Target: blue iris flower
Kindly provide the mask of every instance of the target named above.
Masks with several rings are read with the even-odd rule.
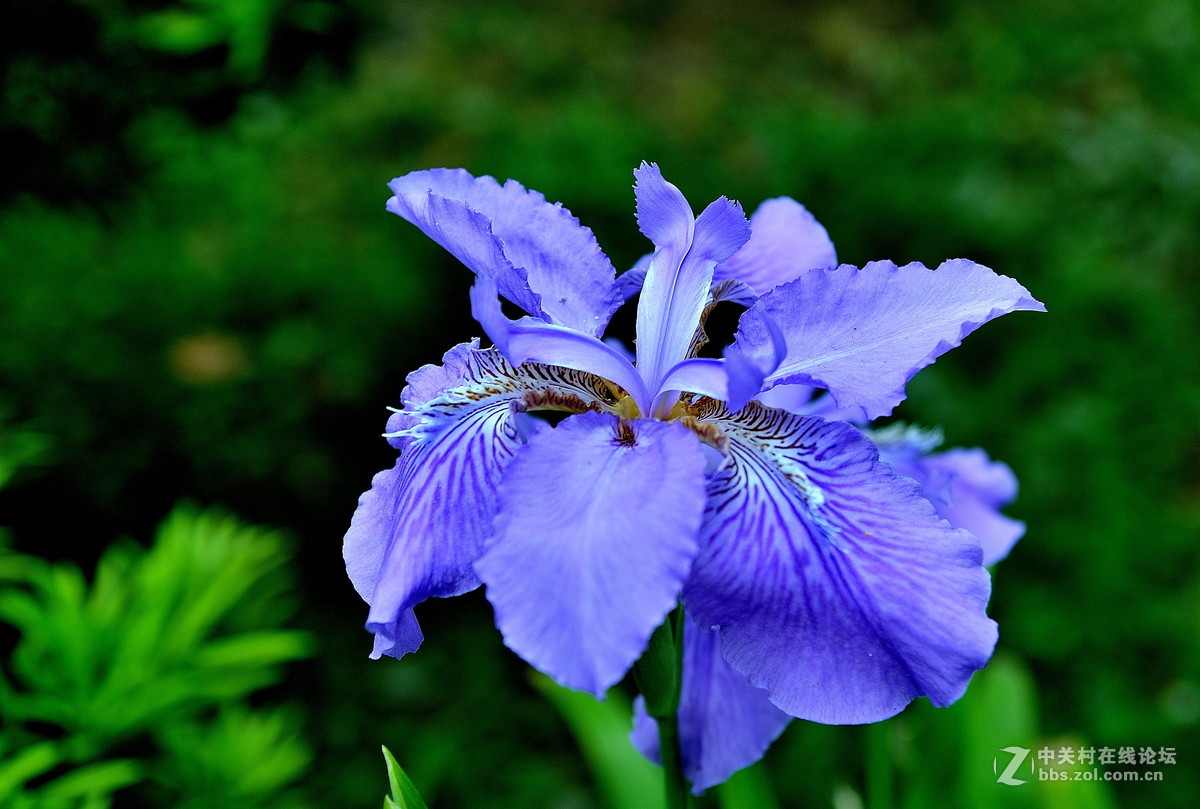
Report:
[[[636,169],[637,222],[655,250],[619,279],[592,235],[567,210],[520,186],[455,170],[418,171],[392,181],[388,210],[410,221],[475,272],[472,311],[493,345],[463,344],[412,374],[386,434],[400,455],[394,468],[379,473],[361,499],[343,546],[349,575],[370,608],[367,627],[375,636],[373,656],[412,653],[423,639],[412,608],[427,598],[459,595],[484,584],[506,645],[563,685],[601,695],[625,675],[668,614],[681,602],[687,615],[679,728],[685,774],[699,791],[758,759],[792,716],[835,724],[878,722],[924,694],[937,706],[954,702],[992,653],[998,631],[985,612],[991,584],[984,564],[1002,556],[1023,528],[997,512],[1016,492],[1011,473],[978,450],[934,454],[927,433],[894,429],[869,436],[853,424],[889,414],[904,397],[905,382],[981,324],[1008,311],[1045,309],[1019,283],[968,260],[947,261],[937,269],[886,262],[839,266],[826,232],[800,204],[785,198],[766,201],[748,221],[738,204],[721,197],[697,215],[654,164]],[[748,306],[722,359],[697,357],[709,308],[726,299]],[[601,336],[615,310],[638,290],[636,357]],[[647,755],[657,755],[653,720],[640,712],[632,738]],[[514,320],[501,311],[500,295],[528,314]],[[567,414],[555,426],[538,414]]]

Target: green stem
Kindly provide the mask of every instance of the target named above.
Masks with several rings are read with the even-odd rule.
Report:
[[[666,805],[668,809],[685,809],[689,803],[688,785],[684,776],[679,746],[678,727],[676,718],[674,716],[669,719],[658,719],[660,746],[660,758],[664,776],[664,786],[666,797]]]
[[[892,775],[890,747],[890,728],[885,721],[867,725],[867,782],[866,796],[868,809],[891,809],[893,802]]]
[[[691,804],[687,781],[684,775],[679,745],[677,716],[680,700],[682,673],[682,638],[684,619],[682,607],[677,607],[652,635],[646,651],[634,668],[635,679],[645,701],[647,713],[656,720],[659,732],[661,765],[663,770],[667,809],[685,809]]]

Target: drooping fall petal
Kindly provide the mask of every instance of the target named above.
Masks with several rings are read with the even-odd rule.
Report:
[[[972,673],[986,664],[996,640],[996,625],[984,614],[990,586],[977,539],[942,522],[916,485],[880,464],[875,446],[851,425],[777,412],[752,403],[735,417],[723,416],[718,405],[706,419],[722,429],[729,463],[711,478],[700,553],[684,593],[684,604],[701,626],[720,627],[724,657],[754,685],[768,691],[774,704],[793,716],[831,724],[865,723],[888,718],[918,696],[926,695],[937,705],[948,705],[962,694]]]
[[[589,413],[567,418],[556,428],[538,431],[508,469],[500,486],[495,540],[475,566],[485,584],[506,644],[531,664],[567,686],[601,695],[623,676],[644,649],[651,634],[673,608],[697,550],[696,535],[704,505],[704,457],[697,437],[679,425],[641,419],[627,422],[607,414]]]

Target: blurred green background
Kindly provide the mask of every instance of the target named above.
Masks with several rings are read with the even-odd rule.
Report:
[[[604,734],[597,718],[548,702],[498,637],[481,594],[422,607],[426,647],[405,661],[369,662],[364,608],[341,571],[340,542],[359,494],[393,454],[379,434],[409,372],[480,331],[466,314],[470,273],[383,207],[390,177],[443,164],[519,181],[570,207],[621,268],[648,249],[633,220],[632,168],[655,160],[697,207],[724,193],[752,208],[766,196],[793,195],[825,223],[845,262],[974,259],[1021,280],[1051,311],[993,322],[912,382],[899,418],[944,428],[949,445],[981,445],[1016,469],[1023,491],[1009,513],[1028,522],[1028,535],[996,572],[991,612],[1001,625],[1000,654],[959,705],[939,712],[919,704],[878,728],[828,728],[796,722],[770,752],[756,782],[706,805],[766,807],[763,787],[783,806],[1189,806],[1200,791],[1200,338],[1200,5],[1190,0],[1012,0],[574,2],[299,0],[10,0],[3,13],[0,210],[0,523],[10,529],[0,574],[4,678],[0,682],[0,801],[10,806],[177,806],[377,807],[387,784],[378,745],[387,744],[434,807],[580,808],[620,805],[596,757],[582,755],[572,732]],[[996,785],[992,767],[1000,746],[1175,747],[1160,783]],[[211,609],[156,663],[146,640],[173,637],[197,577],[206,577]],[[291,608],[264,612],[239,601],[262,589],[244,556],[279,560],[272,581]],[[182,689],[138,722],[102,723],[144,702],[161,675]],[[179,500],[219,506],[283,534],[236,527]],[[110,583],[143,568],[168,584],[126,592]],[[243,557],[211,537],[246,534]],[[165,546],[184,520],[193,544]],[[127,642],[131,657],[105,662],[102,654]]]

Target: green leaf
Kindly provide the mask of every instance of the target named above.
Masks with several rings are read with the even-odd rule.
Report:
[[[194,656],[195,664],[201,668],[263,667],[306,657],[312,652],[312,639],[307,633],[296,630],[264,630],[256,632],[248,632],[233,636],[210,641]]]
[[[100,762],[80,767],[56,779],[41,789],[39,795],[46,803],[74,801],[81,799],[101,797],[140,781],[142,777],[141,768],[137,761],[124,759]]]
[[[589,695],[561,687],[544,675],[534,675],[534,686],[556,707],[576,738],[593,774],[611,809],[664,809],[662,772],[640,755],[630,742],[631,709],[628,701],[616,690],[610,691],[603,703]]]
[[[964,733],[960,767],[962,788],[970,805],[984,809],[1015,809],[1029,804],[1029,791],[998,783],[994,769],[998,756],[1001,765],[1007,764],[1007,755],[999,751],[1010,746],[1033,748],[1037,737],[1036,700],[1032,677],[1017,658],[999,653],[991,662],[988,667],[976,674],[967,693],[956,708],[962,716]]]
[[[644,699],[647,713],[657,719],[673,716],[677,710],[680,696],[681,650],[676,641],[675,626],[676,614],[672,613],[652,634],[647,647],[633,669],[638,688]]]
[[[221,20],[195,13],[178,10],[169,10],[145,15],[138,20],[135,30],[137,39],[144,45],[155,49],[182,55],[192,54],[213,46],[225,40],[228,35],[228,25]]]
[[[61,758],[56,745],[52,742],[44,742],[26,748],[19,753],[0,764],[0,798],[4,798],[13,794],[29,780],[49,770],[57,764]]]
[[[1081,780],[1065,780],[1043,781],[1039,779],[1032,784],[1039,798],[1039,806],[1045,809],[1116,809],[1116,801],[1109,783],[1103,781]],[[1088,746],[1083,738],[1067,736],[1059,738],[1053,744],[1044,740],[1038,744],[1057,747],[1067,745],[1077,749]],[[1092,770],[1092,765],[1077,764],[1073,765],[1059,765],[1052,768],[1067,773],[1069,778],[1078,772]],[[1030,755],[1036,755],[1035,749]]]
[[[762,766],[756,765],[737,772],[725,782],[716,788],[717,801],[721,809],[779,809],[779,805]]]
[[[21,468],[35,464],[45,456],[52,443],[50,437],[42,434],[20,430],[11,432],[0,431],[0,489],[5,486]]]
[[[247,805],[257,807],[267,803],[268,799],[286,788],[302,775],[311,762],[311,755],[301,735],[299,718],[286,709],[249,709],[238,706],[222,709],[212,721],[186,721],[158,729],[155,736],[165,756],[152,772],[152,777],[163,786],[186,795],[188,807]]]
[[[390,752],[386,746],[382,747],[387,769],[391,792],[391,797],[385,797],[385,809],[428,809],[416,788]]]

